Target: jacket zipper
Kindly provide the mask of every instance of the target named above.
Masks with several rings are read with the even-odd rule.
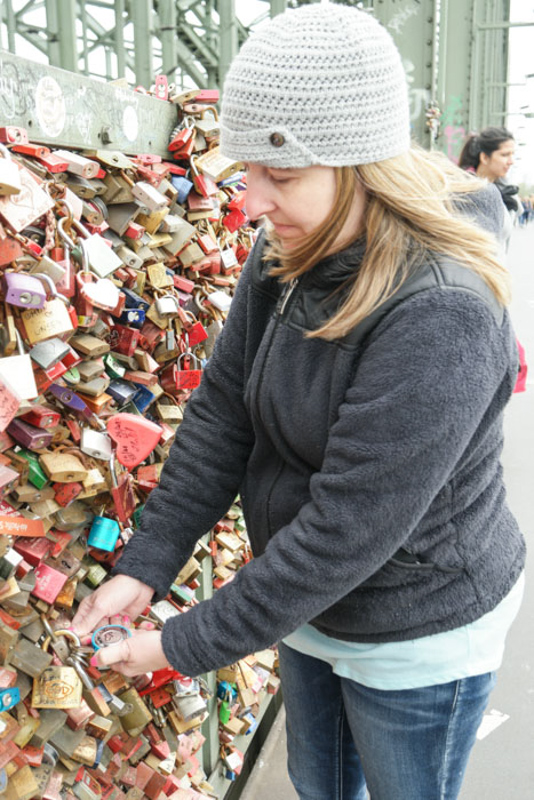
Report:
[[[278,313],[280,317],[283,316],[286,306],[298,283],[299,278],[292,278],[288,284],[286,289],[281,298],[279,302]]]
[[[267,361],[280,320],[283,315],[289,300],[299,282],[299,278],[292,278],[286,287],[277,304],[277,315],[274,328],[272,332],[268,350],[265,356],[264,363]],[[272,534],[270,518],[270,509],[272,496],[274,488],[277,483],[284,468],[283,462],[280,458],[280,463],[275,476],[272,481],[266,496],[266,522],[269,538],[271,538]],[[263,381],[264,373],[263,368],[256,392],[256,406],[259,407],[259,397]]]

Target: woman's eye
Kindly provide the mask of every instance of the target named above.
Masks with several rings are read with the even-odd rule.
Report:
[[[271,180],[276,183],[285,183],[289,182],[292,178],[290,176],[278,175],[271,175]]]

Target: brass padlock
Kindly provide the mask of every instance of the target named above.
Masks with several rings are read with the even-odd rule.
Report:
[[[62,483],[77,482],[82,481],[86,478],[88,471],[83,465],[81,461],[73,454],[59,451],[41,454],[39,457],[39,461],[50,481]]]
[[[4,156],[0,160],[0,194],[2,196],[19,194],[21,190],[21,183],[19,169],[16,163],[12,161],[10,152],[4,144],[0,144],[0,153]]]

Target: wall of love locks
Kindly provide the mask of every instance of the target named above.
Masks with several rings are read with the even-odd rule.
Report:
[[[0,127],[0,606],[0,790],[10,800],[77,798],[81,800],[154,800],[220,797],[241,771],[247,739],[251,738],[269,695],[277,693],[276,654],[271,650],[253,655],[205,680],[192,680],[168,669],[132,680],[90,666],[91,644],[82,643],[68,629],[78,603],[104,581],[139,522],[144,502],[154,488],[190,394],[198,384],[229,309],[239,273],[255,238],[244,208],[246,181],[240,165],[221,156],[218,146],[217,92],[193,90],[173,97],[177,127],[170,133],[168,159],[149,153],[126,154],[109,149],[77,151],[30,142],[27,130],[11,125]],[[238,503],[201,542],[174,582],[169,597],[147,608],[133,626],[149,621],[156,625],[186,610],[227,581],[251,557]],[[122,635],[126,624],[99,632],[101,639]],[[215,735],[216,757],[203,744]]]

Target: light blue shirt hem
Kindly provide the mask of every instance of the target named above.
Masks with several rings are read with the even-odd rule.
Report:
[[[502,662],[506,636],[519,610],[523,596],[525,580],[523,573],[510,592],[492,611],[475,621],[457,629],[408,641],[374,644],[366,644],[344,641],[326,636],[307,623],[282,640],[285,644],[300,652],[330,663],[335,674],[355,681],[370,688],[386,690],[405,690],[440,684],[497,670]]]

